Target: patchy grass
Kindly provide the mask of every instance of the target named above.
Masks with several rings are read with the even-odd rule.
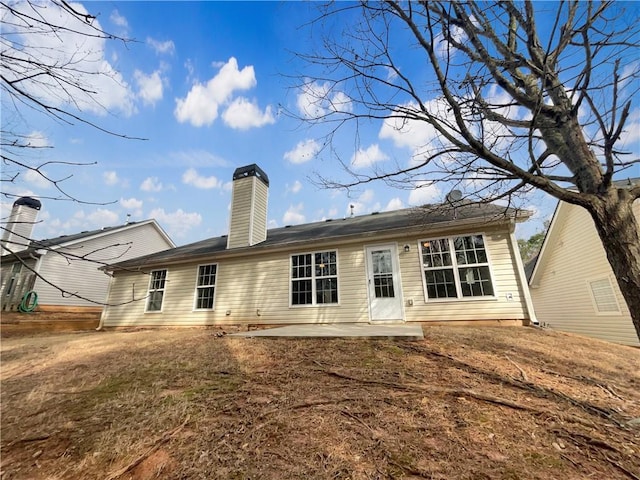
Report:
[[[559,333],[525,328],[426,327],[424,342],[359,339],[249,339],[225,337],[213,330],[159,330],[39,335],[2,339],[1,397],[2,401],[1,480],[18,479],[250,479],[370,479],[379,478],[484,479],[526,479],[640,478],[640,424],[640,397],[640,350]]]

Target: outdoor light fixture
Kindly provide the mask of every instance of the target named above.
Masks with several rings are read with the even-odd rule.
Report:
[[[410,246],[411,245],[407,244],[405,245],[404,246],[404,252],[406,253],[410,252]]]

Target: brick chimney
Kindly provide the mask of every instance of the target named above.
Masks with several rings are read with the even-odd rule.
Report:
[[[39,200],[29,197],[22,197],[14,202],[11,213],[7,220],[3,225],[2,244],[13,252],[17,252],[28,248],[33,230],[41,204]]]
[[[229,232],[227,244],[227,249],[251,246],[265,241],[267,233],[267,207],[269,180],[265,172],[254,163],[234,170]]]

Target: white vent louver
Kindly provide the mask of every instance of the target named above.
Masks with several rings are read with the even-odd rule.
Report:
[[[596,309],[598,313],[619,313],[620,310],[613,287],[609,278],[601,279],[589,282]]]

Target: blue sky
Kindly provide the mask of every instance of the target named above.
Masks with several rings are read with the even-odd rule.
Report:
[[[317,40],[299,28],[314,15],[313,4],[292,2],[92,2],[81,5],[97,17],[104,30],[137,40],[126,44],[116,41],[89,44],[96,61],[119,81],[96,85],[102,108],[89,104],[84,105],[84,116],[108,129],[147,140],[127,140],[107,135],[84,125],[71,126],[55,122],[47,117],[26,111],[18,122],[34,141],[48,147],[37,154],[40,160],[88,163],[96,165],[44,167],[50,176],[60,178],[74,174],[61,185],[76,198],[105,205],[83,204],[45,199],[34,237],[43,238],[124,223],[129,213],[132,220],[155,218],[178,245],[227,233],[233,169],[256,162],[270,177],[269,224],[273,227],[347,216],[353,204],[356,215],[442,201],[447,187],[398,190],[379,184],[369,184],[351,192],[321,189],[312,180],[317,173],[329,175],[341,167],[327,152],[319,152],[319,134],[282,113],[283,109],[298,112],[310,106],[303,92],[292,87],[296,81],[288,76],[305,74],[304,67],[292,52]],[[361,165],[389,159],[408,161],[412,154],[406,142],[386,133],[380,125],[374,125],[362,135],[370,139],[358,154],[348,137],[343,138],[344,156]],[[528,199],[528,205],[535,213],[533,220],[518,228],[519,237],[535,233],[552,212],[555,201],[539,192]],[[19,195],[57,196],[52,186],[33,175],[23,175],[7,191]],[[3,218],[13,201],[2,198]],[[640,176],[640,166],[630,176]]]

